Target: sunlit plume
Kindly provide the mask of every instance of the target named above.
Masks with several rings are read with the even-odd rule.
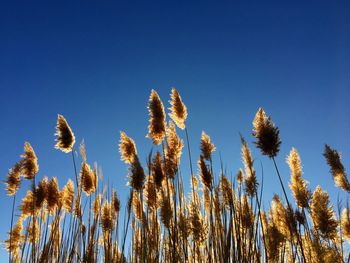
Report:
[[[175,88],[172,88],[171,93],[171,98],[170,102],[171,108],[170,106],[171,113],[169,113],[170,118],[173,120],[180,129],[185,129],[185,123],[187,116],[187,109],[181,98],[180,94],[178,92]]]
[[[261,107],[256,114],[255,118],[253,122],[253,130],[252,134],[257,139],[255,143],[261,151],[263,155],[267,155],[271,158],[276,156],[279,151],[281,142],[279,136],[279,130],[272,121],[270,117],[266,116],[265,111]]]
[[[55,148],[67,153],[71,152],[75,143],[75,137],[73,132],[63,115],[58,115],[56,127],[56,131],[55,135],[57,135]]]
[[[154,90],[152,90],[151,93],[149,100],[148,107],[150,119],[149,120],[148,132],[147,137],[152,139],[153,143],[157,145],[161,144],[165,136],[166,132],[166,124],[165,117],[166,117],[163,104],[159,97],[158,93]]]

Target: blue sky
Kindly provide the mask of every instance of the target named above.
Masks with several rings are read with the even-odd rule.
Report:
[[[0,146],[2,150],[0,172],[4,179],[8,170],[18,159],[23,150],[23,141],[29,141],[36,151],[40,164],[39,180],[45,175],[58,177],[61,188],[73,175],[71,157],[54,149],[54,129],[58,113],[63,114],[71,125],[79,142],[85,140],[89,163],[97,161],[103,170],[105,180],[116,186],[122,201],[126,198],[128,188],[126,182],[127,167],[121,162],[117,147],[120,129],[136,140],[141,161],[145,161],[148,153],[152,148],[150,140],[146,139],[148,117],[146,106],[151,89],[156,89],[167,108],[171,86],[177,87],[189,109],[188,125],[193,152],[193,159],[197,160],[200,134],[203,129],[210,135],[218,150],[213,160],[218,168],[220,151],[226,169],[234,174],[241,165],[239,131],[244,135],[252,148],[257,163],[262,161],[265,173],[265,200],[269,200],[273,192],[281,193],[271,162],[253,147],[251,133],[251,123],[258,108],[262,106],[280,128],[282,141],[281,151],[277,159],[286,184],[290,178],[285,158],[293,146],[299,150],[304,165],[304,177],[309,181],[312,189],[318,184],[329,191],[334,201],[339,194],[345,201],[348,197],[335,188],[322,155],[324,143],[328,143],[342,153],[345,167],[350,169],[350,124],[349,120],[350,80],[350,1],[344,1],[159,1],[115,1],[83,2],[45,1],[27,2],[9,1],[0,5],[0,87],[1,91],[0,116],[2,122]],[[0,218],[0,240],[4,240],[10,223],[11,198],[7,197],[3,187],[0,191],[0,206],[3,212]],[[183,155],[181,168],[185,181],[189,172],[187,155]],[[0,259],[7,253],[1,248]],[[19,197],[23,196],[25,190],[20,190]],[[260,177],[260,163],[256,168]],[[23,188],[30,187],[25,182]]]

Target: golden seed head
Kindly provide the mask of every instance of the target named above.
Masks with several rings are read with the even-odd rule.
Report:
[[[157,189],[160,189],[162,187],[162,183],[164,179],[165,175],[164,174],[163,166],[161,154],[157,151],[157,152],[153,159],[152,164],[152,174],[155,185]]]
[[[101,222],[102,228],[104,232],[108,232],[112,230],[113,228],[113,224],[112,211],[110,203],[109,203],[107,199],[103,204],[102,206],[101,217]]]
[[[20,187],[21,180],[20,178],[22,165],[21,161],[19,162],[18,162],[10,169],[8,175],[7,173],[7,178],[5,182],[7,193],[10,197],[11,196],[15,195],[17,191]]]
[[[60,193],[57,179],[56,177],[52,177],[49,182],[47,186],[47,207],[48,211],[52,214],[59,204],[60,200]]]
[[[271,158],[276,156],[279,151],[280,146],[281,142],[279,136],[279,130],[272,121],[270,117],[267,117],[263,109],[259,108],[258,112],[256,114],[255,118],[253,122],[253,130],[252,134],[257,140],[255,143],[261,151],[263,155],[267,155]]]
[[[157,206],[157,191],[153,176],[151,175],[152,176],[148,176],[146,182],[144,190],[144,198],[146,201],[147,205],[149,209],[154,210]]]
[[[23,158],[21,162],[22,164],[21,172],[24,177],[29,180],[33,179],[36,174],[38,173],[39,169],[38,163],[37,162],[37,158],[35,153],[31,145],[27,142],[25,142],[24,147],[24,152],[21,157]]]
[[[326,159],[327,163],[330,167],[330,170],[336,185],[342,189],[348,192],[350,192],[350,184],[347,178],[345,171],[345,169],[341,161],[341,156],[339,152],[327,145],[325,145],[324,153],[323,154]]]
[[[244,138],[241,135],[241,140],[242,144],[241,153],[245,171],[246,178],[245,183],[245,190],[247,194],[251,197],[254,196],[257,191],[258,182],[257,181],[254,168],[253,165],[253,159],[250,151]]]
[[[129,184],[134,190],[138,191],[142,190],[145,178],[145,174],[142,166],[137,156],[135,156],[135,158],[133,162],[131,164],[129,168]]]
[[[34,200],[33,193],[31,190],[28,190],[24,198],[22,198],[22,201],[20,206],[21,216],[24,219],[32,215],[34,209],[35,213],[36,211],[33,201]]]
[[[39,226],[38,222],[36,219],[34,224],[33,225],[33,221],[29,221],[31,222],[27,225],[26,229],[28,236],[28,242],[31,243],[37,243],[40,237]]]
[[[148,105],[149,115],[150,116],[148,129],[149,129],[148,133],[146,137],[151,138],[154,144],[159,145],[163,140],[165,136],[166,130],[166,126],[165,117],[166,117],[163,104],[159,97],[158,93],[154,90],[152,90],[150,96]]]
[[[136,145],[133,139],[129,137],[128,137],[126,133],[122,131],[121,133],[120,131],[120,139],[119,150],[121,157],[121,161],[122,159],[125,163],[130,164],[132,163],[137,155]]]
[[[72,180],[70,178],[67,183],[64,187],[62,191],[64,193],[63,196],[64,196],[63,203],[63,207],[68,213],[72,213],[73,212],[74,194],[74,184]]]
[[[341,226],[342,234],[346,240],[350,243],[350,219],[349,210],[346,208],[344,208],[341,215]]]
[[[35,192],[35,199],[36,207],[40,209],[41,208],[42,208],[47,199],[48,195],[47,188],[48,178],[46,177],[44,177],[42,181],[39,182]]]
[[[200,145],[201,151],[201,155],[202,155],[204,159],[208,160],[212,159],[211,158],[212,153],[216,150],[215,146],[211,141],[210,137],[203,131],[202,130],[201,139],[201,143],[200,141],[201,147]]]
[[[328,193],[323,191],[318,185],[312,196],[311,205],[311,213],[312,221],[316,230],[318,230],[324,238],[333,238],[336,236],[337,226],[338,225],[334,215],[333,205],[330,205]]]
[[[298,151],[294,148],[293,147],[287,159],[287,163],[290,169],[291,173],[291,180],[289,185],[292,192],[296,201],[298,206],[301,208],[306,208],[309,206],[309,202],[311,198],[311,193],[308,188],[307,186],[307,182],[302,178],[302,167],[300,157]]]
[[[182,152],[183,145],[183,141],[179,138],[176,132],[175,124],[171,121],[169,122],[169,126],[167,129],[167,142],[165,150],[165,172],[168,177],[172,178],[176,175],[180,163],[180,159]]]
[[[12,229],[8,234],[9,236],[8,240],[5,241],[5,246],[6,250],[10,251],[15,254],[19,252],[20,246],[23,241],[24,237],[22,234],[23,229],[23,225],[22,223],[23,219],[24,218],[20,217]]]
[[[91,170],[90,165],[85,162],[83,162],[82,165],[80,172],[81,183],[82,185],[82,189],[88,196],[94,192],[95,190],[95,176],[93,171]]]
[[[227,178],[226,176],[222,175],[220,178],[220,188],[225,206],[229,208],[233,206],[234,196],[234,192],[232,186],[230,182]]]
[[[169,113],[170,118],[173,120],[180,129],[185,129],[185,123],[187,116],[187,109],[182,100],[180,95],[176,89],[174,88],[172,88],[171,93],[171,98],[170,102],[171,108],[170,107],[171,113]]]
[[[71,152],[75,143],[75,138],[74,134],[71,129],[66,120],[63,116],[59,114],[57,120],[56,128],[56,132],[55,135],[57,135],[55,148],[67,153]]]
[[[198,167],[199,175],[203,184],[204,185],[209,189],[213,188],[212,187],[212,180],[213,180],[211,172],[209,168],[206,164],[203,156],[201,155],[200,154],[200,158],[198,162]]]
[[[163,190],[161,195],[160,206],[160,215],[161,221],[165,227],[169,229],[170,228],[171,220],[173,212],[172,207],[172,203],[168,194]]]
[[[112,200],[111,203],[113,211],[113,215],[117,216],[119,214],[120,208],[120,200],[118,198],[116,191],[113,190]]]

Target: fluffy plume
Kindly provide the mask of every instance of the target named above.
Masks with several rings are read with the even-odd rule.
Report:
[[[108,232],[112,230],[113,228],[113,224],[112,211],[110,203],[106,200],[103,204],[102,206],[101,217],[101,225],[104,232]]]
[[[160,215],[161,221],[165,227],[169,229],[172,216],[172,208],[170,198],[168,194],[164,191],[162,191],[162,193],[160,203]]]
[[[211,154],[216,150],[215,146],[211,141],[210,137],[203,131],[202,130],[201,139],[201,143],[200,141],[201,147],[200,145],[201,150],[201,154],[202,154],[205,160],[210,160],[211,158]]]
[[[341,157],[339,153],[334,149],[327,145],[325,145],[324,153],[323,154],[326,159],[327,162],[330,167],[331,173],[333,177],[335,184],[342,189],[348,192],[350,192],[350,184],[347,178],[345,171],[345,169],[341,161]]]
[[[136,156],[134,160],[131,164],[129,168],[129,184],[133,189],[138,191],[142,190],[145,178],[145,174],[143,168],[140,163],[138,157]]]
[[[118,198],[116,191],[113,190],[112,199],[111,203],[112,211],[113,218],[116,218],[119,213],[120,209],[120,200]]]
[[[34,209],[35,213],[36,211],[33,201],[34,200],[33,193],[31,190],[28,190],[24,198],[23,198],[20,206],[21,216],[24,219],[32,215]]]
[[[15,195],[17,191],[20,187],[21,180],[20,177],[21,173],[21,169],[22,165],[21,162],[17,162],[9,171],[8,175],[7,173],[7,178],[5,182],[7,193],[10,197],[11,196]]]
[[[349,211],[346,207],[342,212],[341,217],[341,228],[343,237],[350,243],[350,218]]]
[[[200,155],[200,160],[199,158],[198,165],[199,175],[203,184],[204,185],[209,189],[211,189],[212,185],[212,179],[213,181],[212,175],[210,170],[206,164],[202,155]]]
[[[157,189],[160,189],[162,185],[163,180],[165,176],[164,175],[162,160],[161,154],[158,152],[157,152],[153,159],[152,164],[152,174],[155,185]]]
[[[180,95],[176,89],[174,88],[172,88],[171,93],[171,98],[170,102],[171,108],[170,107],[171,113],[169,113],[170,118],[173,120],[180,129],[185,129],[185,123],[187,116],[187,109],[182,100]]]
[[[152,210],[154,210],[157,206],[157,191],[153,176],[148,176],[145,186],[144,192],[144,196],[148,207]]]
[[[158,93],[154,90],[152,90],[151,93],[149,100],[148,107],[150,119],[149,120],[149,125],[148,127],[149,131],[147,135],[147,137],[152,139],[154,144],[159,145],[163,140],[165,136],[166,130],[165,113],[163,104],[159,97]]]
[[[224,204],[228,207],[232,207],[233,205],[234,198],[234,194],[232,186],[230,182],[227,178],[226,176],[222,175],[220,179],[220,186],[223,198]]]
[[[315,229],[319,231],[321,235],[325,238],[334,238],[336,234],[337,228],[337,222],[334,215],[333,206],[329,202],[329,197],[327,192],[322,191],[321,187],[318,185],[312,196],[311,205],[311,215],[312,219]]]
[[[20,217],[11,231],[10,231],[8,240],[5,241],[5,248],[9,251],[11,251],[13,255],[19,254],[20,246],[23,241],[24,236],[22,234],[23,229],[23,225],[22,222],[23,218]]]
[[[43,207],[44,203],[47,200],[48,196],[47,187],[48,182],[48,178],[46,177],[44,177],[42,181],[39,182],[35,192],[35,199],[36,207],[41,208]]]
[[[63,207],[67,212],[72,213],[73,208],[74,196],[74,184],[72,180],[70,178],[67,183],[63,188],[62,190],[64,198],[63,199]]]
[[[58,115],[55,135],[57,136],[56,140],[57,142],[55,146],[55,148],[67,153],[71,152],[75,143],[75,138],[74,134],[71,129],[63,115]]]
[[[37,220],[35,220],[34,226],[32,221],[27,225],[26,229],[28,236],[28,242],[33,243],[35,243],[34,244],[38,242],[40,235],[39,229],[39,225]]]
[[[137,152],[135,143],[133,139],[127,136],[128,135],[124,132],[120,132],[120,139],[119,150],[121,157],[121,161],[122,159],[125,163],[130,164],[133,162],[137,155]]]
[[[205,242],[207,238],[208,233],[208,229],[201,214],[199,202],[196,200],[200,200],[197,198],[192,198],[190,205],[189,218],[190,228],[192,237],[195,242],[201,246],[204,245]]]
[[[258,184],[256,177],[255,172],[253,165],[253,160],[251,154],[251,153],[244,138],[242,136],[241,138],[242,145],[241,152],[242,158],[245,170],[246,179],[245,182],[245,190],[247,194],[251,197],[256,193]]]
[[[173,179],[175,175],[176,175],[180,161],[183,145],[183,141],[179,138],[176,132],[175,124],[171,121],[169,122],[169,126],[167,129],[167,146],[165,150],[165,167],[166,175]]]
[[[267,155],[271,158],[276,156],[279,151],[280,146],[281,142],[279,136],[279,129],[275,126],[270,117],[267,117],[263,109],[259,108],[258,112],[256,114],[255,118],[253,122],[253,130],[252,134],[257,140],[255,143],[261,151],[263,155]]]
[[[300,208],[306,208],[309,206],[309,202],[311,197],[311,193],[308,188],[307,183],[302,177],[302,167],[300,157],[297,150],[293,147],[287,159],[287,163],[289,166],[291,173],[291,180],[289,185],[291,189],[297,204]]]
[[[290,238],[297,233],[297,229],[296,220],[294,214],[294,212],[288,208],[285,207],[282,202],[280,198],[276,195],[274,195],[272,202],[270,213],[271,219],[273,220],[274,224],[278,229],[280,233],[281,233],[286,237]]]
[[[50,213],[53,213],[55,209],[58,205],[60,201],[60,193],[58,185],[58,182],[56,177],[52,177],[49,182],[47,186],[47,208]]]
[[[27,142],[25,142],[24,147],[24,152],[21,157],[23,158],[22,163],[22,167],[21,172],[24,177],[29,180],[33,179],[36,174],[38,173],[39,167],[37,162],[37,158],[35,153],[31,145]]]
[[[90,165],[83,161],[82,166],[80,171],[80,175],[82,187],[83,191],[88,195],[92,194],[95,190],[95,179],[94,172],[91,170]]]

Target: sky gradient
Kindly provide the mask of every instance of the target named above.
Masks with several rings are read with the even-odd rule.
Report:
[[[40,168],[38,178],[57,176],[61,188],[69,178],[74,178],[71,156],[54,149],[54,136],[57,114],[63,114],[70,124],[79,143],[85,139],[89,164],[95,161],[102,167],[105,181],[115,186],[124,206],[128,190],[126,183],[127,167],[120,160],[118,149],[119,131],[123,130],[136,141],[140,158],[143,163],[153,146],[150,140],[145,138],[148,123],[147,102],[151,89],[157,90],[167,109],[171,87],[176,86],[188,108],[188,126],[194,161],[198,159],[200,134],[203,129],[210,135],[217,148],[214,158],[215,174],[219,174],[219,152],[228,171],[234,175],[241,165],[239,132],[245,136],[253,152],[258,178],[261,178],[260,160],[264,168],[264,201],[270,200],[273,193],[282,193],[271,162],[254,147],[251,132],[253,118],[259,107],[263,107],[280,129],[282,142],[280,153],[277,158],[285,183],[289,182],[289,172],[285,159],[291,148],[296,147],[301,155],[305,179],[309,181],[312,190],[319,184],[330,193],[334,201],[339,194],[345,201],[348,197],[335,187],[322,154],[325,142],[341,152],[346,169],[350,170],[350,106],[350,1],[207,1],[198,2],[180,1],[105,1],[98,3],[88,3],[45,1],[27,2],[9,1],[0,5],[0,77],[1,101],[0,105],[1,133],[0,174],[5,178],[9,168],[19,159],[25,140],[31,143],[38,157]],[[5,240],[10,223],[12,200],[1,186],[0,241]],[[187,153],[181,159],[181,171],[187,184],[189,171]],[[0,261],[8,254],[1,248]],[[29,183],[24,181],[23,188],[28,189]],[[18,200],[26,193],[21,189]]]

